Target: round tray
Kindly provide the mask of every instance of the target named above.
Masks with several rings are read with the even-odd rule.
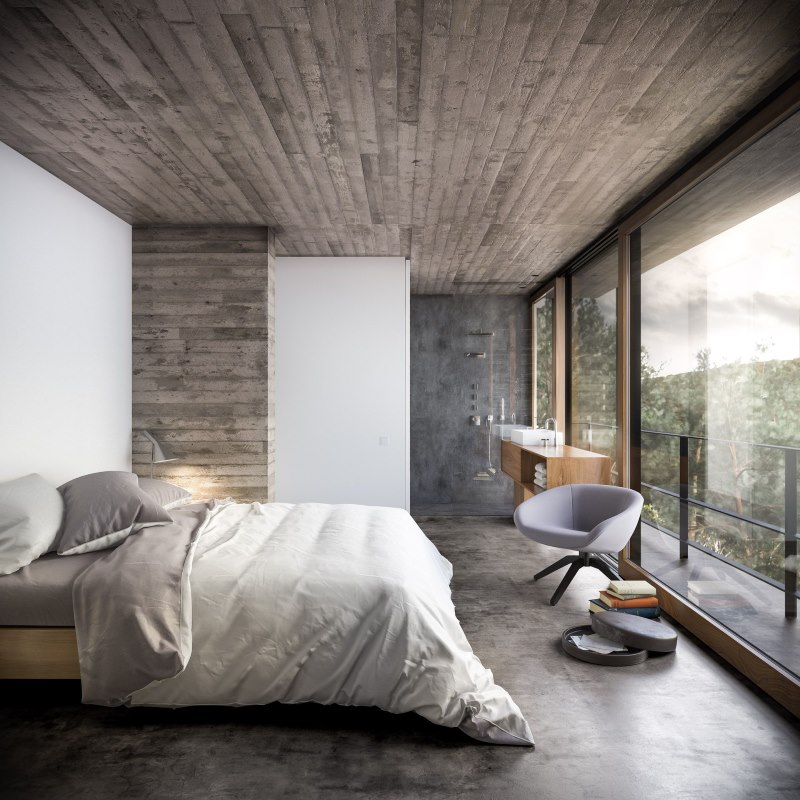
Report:
[[[596,634],[591,625],[582,625],[569,628],[562,632],[561,641],[563,650],[572,656],[586,662],[602,665],[613,666],[627,666],[639,664],[648,659],[648,652],[645,650],[629,648],[627,652],[621,651],[608,654],[597,653],[580,649],[571,642],[569,636],[577,634]]]
[[[605,611],[592,614],[591,626],[598,634],[610,640],[630,647],[641,648],[651,652],[669,653],[675,651],[677,643],[677,635],[674,630],[655,620],[612,611]]]

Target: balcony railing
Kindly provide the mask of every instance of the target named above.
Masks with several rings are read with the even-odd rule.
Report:
[[[679,477],[677,490],[642,480],[642,488],[677,500],[679,504],[679,523],[677,532],[655,521],[648,520],[649,524],[677,539],[680,559],[688,559],[690,546],[707,554],[783,591],[785,617],[796,618],[799,598],[797,576],[798,532],[798,480],[797,465],[799,448],[793,446],[766,444],[643,429],[643,435],[669,438],[679,442]],[[703,442],[707,450],[712,445],[724,445],[730,447],[749,447],[781,452],[783,456],[783,526],[739,512],[691,495],[689,453],[690,441]],[[774,578],[690,539],[690,507],[713,512],[784,538],[784,563],[782,583]],[[588,421],[580,424],[588,429],[587,440],[592,443],[592,429],[616,430],[617,426]]]

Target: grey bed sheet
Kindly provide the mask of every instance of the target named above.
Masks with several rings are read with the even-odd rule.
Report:
[[[0,576],[0,626],[69,627],[74,627],[72,587],[77,576],[93,562],[107,554],[105,550],[96,552],[67,556],[62,556],[52,553],[41,557],[26,567],[10,575]]]

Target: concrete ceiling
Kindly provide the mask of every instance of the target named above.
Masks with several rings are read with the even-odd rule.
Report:
[[[264,224],[276,228],[279,255],[411,255],[413,292],[523,293],[550,275],[800,66],[800,3],[795,0],[514,0],[288,0],[146,0],[142,2],[102,2],[98,0],[0,0],[0,139],[124,219],[135,224]]]

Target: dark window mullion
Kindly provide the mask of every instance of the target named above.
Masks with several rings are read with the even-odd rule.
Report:
[[[629,433],[630,453],[629,457],[630,471],[630,488],[641,492],[641,359],[641,230],[636,228],[629,236],[629,252],[630,256],[629,273],[630,277],[629,298],[629,411],[630,429]],[[637,526],[629,546],[629,559],[637,564],[641,564],[641,521]]]
[[[572,309],[572,274],[565,276],[564,307],[565,377],[564,396],[565,402],[564,407],[565,411],[564,442],[567,446],[572,444],[572,390],[573,368],[572,337],[573,316]]]

